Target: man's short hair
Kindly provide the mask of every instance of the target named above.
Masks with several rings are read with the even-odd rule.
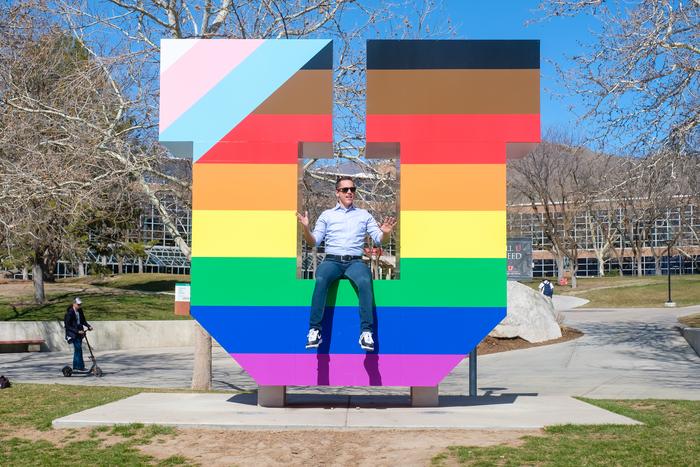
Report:
[[[341,182],[344,181],[348,180],[352,182],[353,182],[353,186],[355,183],[352,177],[348,176],[342,176],[338,178],[335,185],[336,191],[339,187]]]

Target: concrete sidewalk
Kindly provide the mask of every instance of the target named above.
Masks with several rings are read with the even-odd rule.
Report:
[[[589,302],[589,300],[573,296],[559,295],[555,294],[552,298],[552,300],[555,311],[565,311],[574,309],[582,306]]]
[[[323,428],[346,429],[389,428],[418,429],[533,429],[562,424],[640,424],[635,421],[569,397],[556,396],[544,397],[510,394],[472,398],[461,396],[441,396],[440,407],[412,408],[407,397],[395,396],[360,396],[292,395],[288,397],[288,408],[264,408],[256,406],[256,394],[213,394],[143,393],[125,399],[64,417],[53,421],[54,428],[67,428],[134,423],[155,424],[191,428],[282,429],[316,429]]]

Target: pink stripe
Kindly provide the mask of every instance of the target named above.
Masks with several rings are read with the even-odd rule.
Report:
[[[230,354],[234,359],[244,368],[259,385],[319,386],[436,386],[466,355],[422,355],[352,354],[317,354]]]
[[[160,132],[162,132],[253,52],[262,44],[265,40],[218,40],[208,39],[200,40],[161,75],[160,102]]]

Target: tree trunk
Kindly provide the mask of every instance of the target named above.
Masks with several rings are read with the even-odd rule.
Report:
[[[28,274],[28,269],[27,267],[23,267],[22,270],[22,280],[26,281],[29,280]]]
[[[79,261],[78,266],[78,276],[80,277],[84,277],[85,275],[85,267],[83,262],[81,261]]]
[[[658,275],[662,275],[661,268],[661,256],[656,256],[654,257],[655,267],[655,275],[660,276]]]
[[[638,277],[642,277],[643,275],[643,267],[641,254],[640,254],[635,258],[637,263],[637,273]]]
[[[212,379],[212,338],[195,320],[194,325],[194,363],[192,381],[192,389],[199,390],[207,390],[211,389]]]
[[[43,304],[45,300],[44,280],[43,273],[43,259],[37,254],[34,259],[32,270],[32,278],[34,289],[35,302],[38,304]]]
[[[572,260],[571,275],[571,288],[573,289],[577,288],[577,260]]]
[[[138,260],[138,271],[141,275],[142,274],[144,273],[144,269],[143,258],[139,257]]]
[[[599,252],[600,251],[595,251],[595,255],[597,260],[598,272],[598,276],[602,278],[605,274],[605,267],[604,254]]]
[[[123,275],[123,266],[124,260],[123,256],[118,256],[117,259],[117,273],[121,275],[122,273]]]
[[[556,256],[555,259],[556,264],[557,268],[557,282],[563,278],[564,276],[564,260],[563,256]]]

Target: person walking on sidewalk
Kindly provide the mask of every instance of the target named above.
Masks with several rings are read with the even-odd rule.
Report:
[[[554,286],[553,285],[548,279],[544,278],[539,285],[538,288],[542,294],[552,299],[553,295]]]

